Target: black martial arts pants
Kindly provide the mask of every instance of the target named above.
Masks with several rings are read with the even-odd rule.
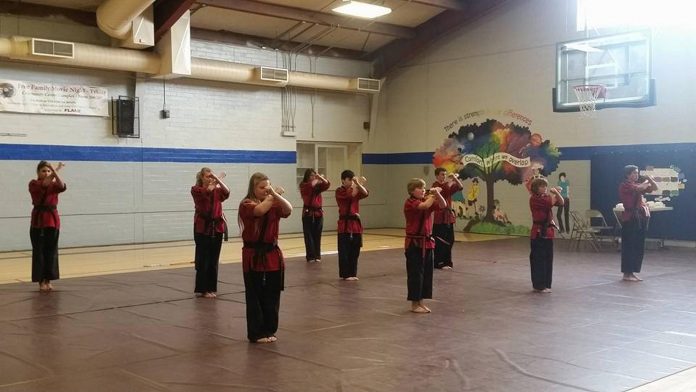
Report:
[[[407,299],[410,301],[419,301],[423,299],[431,299],[433,288],[433,270],[434,266],[432,249],[426,249],[424,253],[422,248],[412,245],[405,252],[406,259],[407,279],[407,290],[408,288]]]
[[[340,233],[338,235],[338,248],[339,270],[339,276],[344,279],[357,276],[358,260],[360,253],[360,249],[362,246],[362,234]]]
[[[195,267],[196,271],[195,286],[194,292],[199,293],[216,292],[217,288],[219,259],[223,235],[222,233],[217,233],[213,236],[195,233],[194,238],[196,246],[195,249]]]

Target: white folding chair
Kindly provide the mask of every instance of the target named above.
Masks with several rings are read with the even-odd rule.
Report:
[[[580,245],[584,240],[588,241],[594,251],[599,251],[599,243],[596,234],[599,232],[595,229],[591,228],[582,215],[577,211],[569,211],[573,222],[573,226],[571,235],[570,248],[580,249]]]
[[[601,212],[601,211],[590,209],[585,211],[585,217],[588,224],[588,228],[596,232],[596,237],[601,240],[604,239],[608,239],[613,242],[618,243],[617,239],[616,230],[614,226],[610,226]]]

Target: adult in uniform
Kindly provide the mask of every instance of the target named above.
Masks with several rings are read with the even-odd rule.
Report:
[[[643,195],[657,190],[658,186],[652,177],[640,178],[637,165],[627,165],[624,169],[624,180],[619,187],[619,197],[624,207],[624,211],[621,216],[622,235],[621,252],[621,271],[623,275],[623,280],[635,282],[643,280],[635,274],[641,271],[644,252],[644,245],[650,214]]]
[[[532,285],[535,292],[546,293],[551,293],[553,259],[553,241],[556,225],[553,219],[552,206],[563,206],[563,198],[557,188],[548,189],[548,183],[546,179],[542,178],[537,178],[531,181],[530,188],[532,193],[529,202],[533,223],[530,232],[530,265]]]

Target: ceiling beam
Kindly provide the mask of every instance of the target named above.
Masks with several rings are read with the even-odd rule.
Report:
[[[189,10],[196,0],[157,0],[154,5],[155,42],[158,42],[161,38],[179,19],[185,12]]]
[[[243,34],[225,31],[215,31],[197,28],[191,28],[191,34],[192,38],[197,39],[220,42],[244,46],[251,44],[258,47],[288,51],[302,44],[301,42],[293,41],[279,41],[272,38],[262,37]],[[318,45],[313,45],[299,52],[310,55],[317,55],[323,52],[322,57],[328,57],[361,60],[365,61],[369,53],[356,50],[338,48],[334,48]]]
[[[414,38],[416,35],[415,29],[396,25],[378,22],[361,20],[305,9],[285,6],[248,0],[198,0],[198,3],[213,7],[266,16],[311,23],[327,26],[334,26],[346,29],[378,34],[402,38]]]
[[[466,2],[461,0],[403,0],[409,2],[421,4],[435,7],[452,10],[462,11],[466,9]]]
[[[15,1],[0,1],[0,13],[33,17],[43,17],[60,16],[83,25],[97,26],[96,19],[96,14],[93,12],[70,9]]]
[[[434,42],[452,31],[472,23],[486,14],[496,7],[511,0],[469,0],[466,11],[447,10],[435,16],[417,27],[417,37],[413,39],[399,39],[391,42],[373,53],[370,57],[373,62],[373,77],[382,78],[399,66],[427,49]]]

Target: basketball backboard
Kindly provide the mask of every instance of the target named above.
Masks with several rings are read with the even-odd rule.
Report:
[[[655,105],[655,97],[654,82],[651,78],[651,39],[649,30],[589,38],[557,44],[557,62],[556,85],[553,91],[553,107],[555,112],[571,112],[580,110],[580,103],[575,93],[575,87],[583,85],[601,85],[606,87],[606,97],[596,103],[596,110],[614,107],[642,107]]]

